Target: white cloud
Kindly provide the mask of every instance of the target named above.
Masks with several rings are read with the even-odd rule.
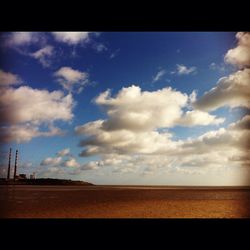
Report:
[[[48,157],[41,161],[40,166],[43,168],[38,168],[38,173],[41,175],[49,177],[54,173],[67,174],[72,175],[76,175],[81,174],[82,171],[89,170],[96,170],[98,169],[106,163],[108,163],[111,159],[99,161],[92,161],[82,164],[79,163],[73,156],[69,154],[70,149],[65,149],[56,153],[57,157]],[[65,157],[67,158],[62,158]]]
[[[165,153],[157,152],[154,154],[144,155],[140,155],[140,157],[134,157],[134,155],[130,155],[131,159],[123,161],[120,165],[125,164],[126,166],[128,161],[135,166],[153,167],[156,171],[161,167],[165,169],[176,167],[182,168],[186,167],[189,172],[190,168],[198,168],[198,170],[203,169],[205,173],[208,168],[223,168],[233,166],[238,167],[242,166],[249,167],[249,161],[250,145],[249,141],[250,135],[249,129],[250,125],[248,116],[239,121],[230,125],[229,125],[227,129],[223,128],[216,130],[207,132],[197,138],[184,140],[179,142],[175,150],[171,151],[165,151]],[[240,127],[239,124],[245,124]],[[235,162],[231,162],[233,158]]]
[[[7,45],[12,47],[28,45],[33,44],[39,42],[42,38],[41,33],[37,32],[13,32],[9,34],[8,35],[6,38],[6,43]]]
[[[108,156],[104,156],[98,163],[99,166],[116,166],[120,164],[129,157],[125,156],[127,155],[125,155],[109,154]]]
[[[197,138],[191,139],[186,140],[188,141],[183,142],[182,147],[183,154],[185,153],[189,155],[193,153],[198,155],[199,154],[203,154],[209,152],[210,149],[213,149],[213,151],[217,151],[218,149],[222,150],[221,149],[225,150],[225,147],[230,148],[232,147],[232,142],[234,142],[235,137],[233,137],[233,134],[228,132],[225,128],[220,128],[220,129],[207,132]]]
[[[15,88],[8,86],[2,88],[0,95],[0,107],[1,105],[0,114],[1,119],[0,122],[0,138],[1,142],[8,142],[15,141],[19,143],[30,141],[32,138],[41,136],[48,137],[48,136],[63,135],[64,133],[61,129],[54,126],[54,121],[70,121],[73,117],[72,110],[74,105],[72,96],[69,94],[65,96],[62,91],[54,91],[50,92],[46,90],[33,89],[33,88],[26,86]],[[7,79],[9,84],[17,81],[13,77],[11,80]]]
[[[197,138],[188,140],[183,142],[182,149],[182,157],[187,158],[185,157],[193,158],[190,156],[195,156],[195,159],[202,158],[206,165],[227,166],[232,165],[236,165],[240,166],[247,162],[236,163],[238,162],[230,162],[232,157],[236,158],[244,156],[249,155],[250,144],[249,143],[250,134],[249,131],[243,130],[238,130],[236,131],[229,128],[227,129],[221,128],[214,131],[210,131]],[[196,165],[199,166],[199,164]]]
[[[61,164],[62,160],[62,158],[60,157],[53,157],[55,158],[51,157],[49,157],[45,159],[39,164],[42,166],[57,166]]]
[[[130,173],[135,172],[140,173],[145,176],[163,173],[165,171],[178,174],[200,175],[208,173],[208,171],[219,171],[226,168],[245,166],[249,163],[248,152],[250,148],[249,137],[250,136],[249,127],[250,116],[246,116],[242,120],[228,126],[228,128],[221,128],[207,132],[198,137],[184,140],[173,140],[172,134],[167,131],[163,132],[159,132],[154,129],[162,127],[161,122],[154,121],[154,124],[146,125],[145,124],[136,126],[129,123],[127,127],[120,123],[113,127],[106,127],[105,122],[112,120],[116,116],[123,115],[123,109],[129,112],[134,112],[134,109],[129,107],[128,103],[138,108],[137,112],[142,112],[150,107],[149,102],[154,106],[153,97],[151,101],[143,96],[152,94],[161,104],[162,100],[156,94],[162,93],[161,91],[143,92],[135,86],[128,88],[124,88],[112,99],[109,92],[105,92],[99,95],[96,99],[96,103],[104,107],[108,115],[108,120],[99,120],[85,124],[76,128],[77,133],[84,136],[79,145],[84,148],[80,156],[101,155],[101,160],[82,166],[82,170],[87,169],[97,169],[101,167],[111,167],[115,173]],[[197,110],[191,110],[181,114],[173,123],[172,125],[182,124],[184,126],[219,124],[223,122],[224,118],[218,118],[205,112]],[[190,99],[195,100],[195,92],[189,96],[186,96],[184,103],[187,105]],[[136,98],[140,104],[135,104]],[[157,116],[151,119],[157,120]],[[134,124],[138,121],[141,122],[135,119]],[[162,99],[168,99],[168,96]]]
[[[65,167],[72,168],[79,168],[80,166],[80,165],[76,160],[75,158],[71,157],[70,159],[66,159],[63,163],[64,168]]]
[[[177,64],[177,72],[175,72],[179,75],[187,75],[192,73],[196,73],[197,72],[197,68],[193,66],[189,68],[187,66],[179,64]]]
[[[86,72],[82,72],[78,70],[73,69],[70,67],[61,67],[59,70],[54,73],[54,75],[57,79],[57,80],[66,90],[71,91],[73,90],[74,86],[76,86],[80,88],[82,87],[89,82],[89,74]]]
[[[143,154],[150,154],[172,152],[178,149],[179,142],[171,141],[171,134],[167,132],[158,132],[156,129],[172,127],[177,125],[188,126],[219,124],[223,122],[224,118],[217,118],[213,115],[198,110],[183,112],[182,108],[188,105],[190,98],[194,99],[193,92],[189,98],[187,95],[169,88],[150,92],[146,91],[141,91],[140,87],[132,86],[127,88],[123,88],[113,99],[108,91],[100,94],[95,100],[96,104],[100,105],[107,112],[108,120],[99,120],[82,125],[75,128],[77,134],[82,134],[88,137],[81,141],[80,146],[85,147],[80,156],[85,156],[99,154],[132,154],[136,153]]]
[[[196,108],[207,111],[214,110],[220,107],[226,106],[231,108],[238,107],[245,107],[250,108],[250,69],[246,69],[238,71],[226,77],[220,78],[216,86],[209,91],[204,94],[200,99],[193,103],[193,106]]]
[[[189,97],[189,105],[195,102],[197,98],[197,91],[195,90],[193,90]]]
[[[145,176],[152,175],[161,175],[164,173],[190,175],[202,175],[212,171],[217,172],[221,171],[225,173],[226,169],[229,169],[249,166],[250,160],[249,156],[250,144],[248,139],[250,134],[249,124],[250,116],[245,116],[239,121],[231,124],[226,128],[221,128],[207,132],[196,138],[192,138],[184,140],[173,141],[170,134],[153,131],[140,133],[131,131],[122,135],[122,131],[110,131],[105,134],[101,132],[97,135],[96,129],[100,127],[102,122],[97,121],[92,127],[90,123],[84,127],[82,126],[78,132],[91,136],[86,140],[84,140],[82,146],[87,146],[86,152],[81,155],[86,156],[91,155],[88,151],[88,145],[92,151],[94,144],[97,150],[93,154],[101,154],[101,159],[97,161],[92,161],[82,164],[78,163],[75,158],[71,157],[63,161],[58,159],[58,157],[45,159],[43,164],[52,167],[58,167],[55,171],[59,171],[58,166],[67,167],[63,173],[74,174],[79,174],[83,171],[88,170],[97,170],[105,167],[109,168],[112,173],[128,174],[133,173]],[[48,169],[47,174],[53,173]]]
[[[77,161],[74,157],[69,154],[70,149],[65,149],[56,153],[57,156],[55,157],[48,157],[41,161],[40,165],[42,166],[53,167],[64,167],[67,168],[63,171],[67,171],[67,169],[71,169],[72,168],[76,170],[80,168],[81,165]],[[65,157],[67,158],[63,160],[63,157]],[[45,170],[44,168],[43,171]]]
[[[136,137],[129,141],[126,136],[122,138],[120,144],[116,141],[100,141],[101,150],[95,153],[101,154],[103,159],[95,163],[95,166],[109,167],[113,167],[115,172],[126,172],[127,167],[137,173],[150,174],[161,173],[161,171],[173,172],[191,174],[205,174],[210,169],[218,170],[233,167],[247,166],[249,159],[247,151],[250,149],[250,145],[247,139],[250,133],[239,128],[235,132],[230,125],[228,129],[221,128],[217,130],[207,132],[197,138],[177,141],[172,141],[170,136],[168,141],[162,140],[161,146],[159,140],[152,140],[149,133],[143,133],[143,136],[147,138],[147,141],[141,141],[144,137]],[[86,155],[83,152],[83,156],[89,155],[85,150]],[[136,146],[130,150],[132,145]],[[102,150],[105,146],[106,151]],[[235,161],[232,162],[232,156]]]
[[[182,116],[178,122],[177,120],[177,123],[178,125],[187,126],[204,125],[202,126],[211,125],[218,125],[224,122],[225,119],[223,118],[216,118],[216,116],[214,115],[210,115],[209,113],[197,110],[193,110],[191,111],[187,111],[183,117]]]
[[[142,132],[125,130],[107,131],[100,129],[94,131],[90,134],[84,133],[84,126],[83,126],[79,128],[78,127],[77,132],[89,136],[87,139],[83,139],[80,144],[85,149],[81,152],[81,156],[84,156],[100,154],[109,154],[113,153],[120,154],[128,154],[132,153],[149,154],[157,152],[161,152],[172,151],[176,149],[177,144],[170,140],[171,135],[168,133],[160,133],[156,131],[148,131]],[[91,124],[86,124],[89,125],[91,126]]]
[[[135,131],[151,130],[158,127],[170,127],[174,125],[176,120],[180,118],[182,114],[182,109],[186,104],[188,100],[188,96],[178,91],[171,89],[170,87],[155,91],[150,92],[146,91],[141,91],[140,87],[132,85],[134,86],[121,89],[115,98],[110,98],[110,91],[102,92],[95,100],[96,104],[106,109],[109,117],[102,125],[105,130],[118,130],[123,129]]]
[[[52,55],[53,57],[54,47],[52,46],[48,45],[40,49],[33,53],[30,53],[30,56],[36,59],[45,67],[49,67],[51,63],[49,59]]]
[[[85,43],[89,41],[89,38],[90,32],[52,32],[52,34],[57,41],[65,43],[69,45],[74,45],[81,44]]]
[[[201,125],[218,124],[223,122],[223,119],[218,119],[214,116],[202,111],[195,110],[186,112],[186,114],[183,114],[182,108],[189,105],[190,100],[192,103],[196,98],[196,93],[192,92],[190,96],[169,88],[165,88],[160,90],[150,92],[146,91],[143,92],[139,87],[133,86],[127,88],[123,88],[114,99],[110,97],[110,92],[107,91],[99,95],[95,100],[97,104],[105,108],[109,117],[110,118],[102,123],[102,128],[107,131],[123,129],[134,131],[144,131],[164,127],[172,127],[178,124],[190,126]]]
[[[0,69],[0,87],[3,86],[8,86],[22,83],[22,81],[18,75],[10,73],[11,72],[4,72],[4,71]]]
[[[223,128],[208,132],[196,138],[183,141],[181,148],[183,158],[191,157],[194,154],[196,159],[191,162],[196,166],[203,165],[202,160],[208,166],[223,167],[221,166],[249,167],[250,143],[249,144],[250,132],[250,116],[247,115],[238,121],[229,125],[227,129]],[[250,108],[250,69],[246,67],[250,66],[250,33],[239,32],[236,36],[238,43],[237,47],[228,51],[225,57],[225,62],[238,65],[241,69],[233,73],[226,77],[221,78],[213,88],[207,92],[198,100],[194,100],[192,105],[196,108],[201,110],[210,111],[215,110],[221,107],[231,107],[229,108],[241,107]],[[215,63],[211,67],[216,68]]]
[[[210,69],[215,70],[217,69],[217,64],[213,62],[213,64],[212,62],[209,66]]]
[[[238,43],[236,47],[228,51],[225,56],[225,61],[228,63],[236,65],[240,67],[250,66],[250,33],[248,32],[238,32],[236,35],[236,36]]]
[[[23,86],[18,88],[9,88],[1,92],[0,97],[0,103],[3,108],[4,106],[3,112],[8,115],[4,121],[12,124],[29,122],[35,124],[40,124],[44,122],[50,123],[57,120],[70,121],[73,117],[72,110],[73,104],[73,100],[71,94],[64,96],[63,91],[54,91],[50,92],[46,90],[33,89],[33,88],[27,86]]]
[[[129,167],[121,168],[116,168],[116,166],[112,172],[113,173],[118,173],[123,175],[129,173],[135,173],[135,169],[133,168],[127,168]]]
[[[48,131],[41,131],[37,125],[26,123],[26,124],[16,125],[6,126],[0,127],[0,142],[8,143],[14,141],[18,143],[28,142],[32,139],[36,137],[48,137],[62,135],[65,133],[59,128],[51,126],[46,130]]]
[[[37,60],[41,63],[43,67],[48,67],[52,64],[51,59],[54,56],[55,52],[55,48],[52,46],[47,44],[47,36],[45,32],[14,32],[10,33],[6,33],[5,35],[5,39],[4,41],[7,46],[13,49],[22,55],[31,57]],[[34,47],[36,48],[35,52],[33,48]],[[32,45],[33,47],[30,46]]]
[[[62,157],[63,156],[68,156],[70,153],[70,149],[68,148],[66,148],[62,150],[58,152],[57,151],[57,155]]]
[[[80,169],[83,170],[94,170],[99,169],[98,162],[91,161],[87,163],[82,165]]]
[[[249,137],[250,139],[250,115],[246,115],[240,120],[229,125],[228,128],[220,128],[217,130],[210,131],[205,133],[197,138],[185,140],[182,145],[183,154],[187,153],[191,155],[194,154],[208,154],[212,152],[217,154],[226,156],[227,158],[238,155],[248,155],[250,148]]]
[[[157,72],[157,73],[153,78],[153,82],[159,81],[166,73],[166,71],[165,70],[161,70]]]

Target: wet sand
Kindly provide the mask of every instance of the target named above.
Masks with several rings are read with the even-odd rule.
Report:
[[[250,189],[232,188],[186,188],[180,187],[172,188],[168,187],[132,186],[47,186],[15,185],[3,186],[0,186],[0,217],[3,218],[250,218]]]

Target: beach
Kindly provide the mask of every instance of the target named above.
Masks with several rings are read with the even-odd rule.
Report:
[[[0,188],[0,217],[3,218],[250,218],[250,189],[246,188],[209,188],[195,187],[191,188],[179,187],[149,186],[50,186],[28,185],[2,185]]]

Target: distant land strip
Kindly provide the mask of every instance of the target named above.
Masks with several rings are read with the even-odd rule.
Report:
[[[91,186],[95,184],[93,184],[88,182],[72,180],[62,179],[44,178],[38,178],[36,179],[30,179],[12,180],[0,179],[0,185],[78,185]]]
[[[167,185],[98,185],[91,183],[83,181],[66,179],[43,178],[31,179],[20,179],[15,181],[13,180],[8,180],[1,178],[0,181],[0,185],[58,185],[77,186],[75,185],[84,186],[95,186],[101,188],[113,188],[140,189],[192,189],[214,189],[212,190],[219,189],[217,190],[224,189],[250,189],[250,186],[189,186]]]

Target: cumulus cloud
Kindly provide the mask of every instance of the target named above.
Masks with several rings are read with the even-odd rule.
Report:
[[[160,80],[166,73],[166,72],[164,69],[157,72],[157,73],[153,78],[153,82],[156,82]]]
[[[170,133],[160,133],[156,131],[146,131],[140,133],[133,131],[105,131],[101,130],[102,120],[86,124],[77,128],[77,133],[87,135],[87,140],[82,140],[81,145],[85,147],[81,156],[89,156],[93,154],[101,154],[101,159],[96,161],[92,161],[82,164],[78,163],[75,158],[71,157],[60,161],[56,158],[50,157],[45,161],[50,168],[57,166],[66,167],[69,174],[79,174],[83,171],[88,170],[97,170],[106,167],[111,168],[112,173],[128,174],[136,172],[145,176],[163,173],[177,173],[193,175],[206,173],[212,169],[216,170],[223,169],[230,167],[248,167],[250,162],[249,155],[250,146],[249,141],[249,125],[250,117],[249,115],[242,118],[241,120],[231,124],[226,128],[220,128],[216,130],[209,131],[196,138],[190,138],[183,140],[174,141]]]
[[[94,155],[101,155],[101,160],[91,163],[92,167],[86,164],[81,169],[98,169],[98,167],[112,167],[114,173],[128,173],[136,171],[144,175],[149,175],[163,171],[187,174],[204,174],[210,169],[224,169],[229,166],[232,167],[249,166],[247,156],[250,150],[249,135],[249,127],[250,116],[245,116],[239,121],[231,124],[226,128],[219,128],[216,130],[209,131],[196,138],[191,138],[180,140],[174,140],[172,134],[167,130],[157,130],[160,128],[166,128],[178,125],[184,126],[209,125],[218,125],[224,122],[224,118],[219,118],[206,112],[199,110],[189,110],[185,112],[181,109],[188,106],[190,102],[196,102],[196,92],[192,92],[190,96],[168,88],[151,92],[143,91],[138,87],[132,85],[131,87],[121,89],[115,97],[111,97],[110,91],[103,92],[95,99],[95,103],[101,106],[108,116],[107,120],[99,120],[87,123],[81,126],[75,128],[77,134],[85,136],[78,145],[84,148],[79,155],[84,157]],[[149,120],[145,119],[141,123],[141,119],[145,111]],[[180,101],[172,106],[172,98]],[[164,121],[164,116],[169,118],[168,122]],[[132,113],[134,118],[130,120],[130,113]],[[159,120],[157,112],[161,113],[160,114]]]
[[[39,127],[33,124],[25,123],[27,124],[14,125],[8,126],[4,126],[0,127],[0,141],[4,143],[8,143],[14,141],[18,143],[28,142],[32,139],[36,137],[49,137],[53,136],[64,135],[64,131],[63,131],[59,128],[51,126],[46,130],[48,131],[41,131]]]
[[[226,154],[228,157],[238,153],[241,155],[249,151],[250,147],[249,139],[250,133],[250,116],[248,115],[236,122],[232,123],[226,128],[221,128],[207,132],[197,138],[191,139],[186,140],[182,145],[183,153],[188,153],[203,154],[211,152],[211,150],[219,154]]]
[[[70,149],[68,148],[66,148],[62,150],[58,152],[57,151],[57,155],[62,157],[63,156],[68,156],[70,153]]]
[[[40,165],[42,166],[59,167],[59,166],[69,168],[78,168],[80,167],[80,163],[78,163],[76,159],[70,154],[70,149],[68,148],[61,150],[56,153],[56,157],[48,157],[41,161]]]
[[[91,134],[84,133],[84,135],[89,135],[90,138],[84,139],[80,142],[80,146],[84,147],[84,149],[80,155],[83,156],[87,156],[99,154],[108,154],[112,153],[121,154],[129,154],[134,152],[144,154],[149,154],[162,151],[160,152],[172,151],[176,149],[177,145],[170,140],[171,135],[168,133],[160,133],[156,131],[138,132],[131,131],[127,130],[107,131],[100,129],[95,131]],[[84,131],[84,127],[79,127],[81,128],[77,128],[78,133]]]
[[[28,45],[33,44],[39,42],[42,38],[42,37],[41,33],[37,32],[11,32],[6,36],[6,40],[5,41],[8,46],[15,47]]]
[[[42,161],[40,164],[42,166],[57,166],[61,163],[62,159],[61,157],[53,157],[55,158],[51,157],[49,157],[43,160]]]
[[[65,176],[65,174],[72,175],[77,175],[81,173],[82,171],[87,170],[93,170],[98,169],[97,165],[95,167],[94,163],[96,162],[91,162],[82,164],[81,165],[73,155],[69,153],[71,149],[67,148],[57,152],[54,157],[48,157],[42,160],[40,164],[40,168],[37,169],[39,175],[50,177],[54,174],[61,174]],[[99,164],[97,161],[96,164]]]
[[[182,64],[177,64],[177,68],[176,72],[173,72],[179,75],[187,75],[192,73],[196,73],[197,72],[197,68],[193,66],[192,67],[188,67]]]
[[[208,152],[212,149],[213,151],[224,150],[232,148],[233,150],[234,146],[236,146],[241,144],[240,138],[238,137],[239,133],[235,133],[231,131],[229,131],[224,128],[220,128],[220,129],[207,132],[197,138],[191,139],[189,139],[182,144],[182,153],[190,154],[194,153],[198,155],[199,154],[203,154]]]
[[[37,52],[30,53],[30,56],[36,59],[45,67],[49,67],[51,63],[49,59],[52,55],[53,57],[54,47],[52,46],[48,45],[44,47],[36,51]]]
[[[90,161],[90,162],[83,164],[80,169],[83,170],[94,170],[99,169],[98,162]]]
[[[54,126],[55,121],[70,121],[73,117],[72,111],[74,104],[73,99],[71,94],[66,95],[61,91],[54,91],[50,92],[46,90],[33,89],[33,88],[27,86],[23,86],[16,88],[10,87],[9,85],[22,81],[17,75],[12,76],[9,72],[6,76],[6,73],[3,78],[5,82],[6,86],[3,86],[0,93],[0,107],[1,105],[0,114],[1,119],[0,122],[0,138],[1,142],[8,142],[15,141],[19,143],[29,141],[33,138],[43,136],[45,137],[59,135],[63,135],[64,133],[61,129]]]
[[[99,95],[95,100],[95,102],[106,110],[109,117],[109,119],[103,122],[102,127],[106,131],[123,129],[135,131],[148,131],[156,128],[167,127],[172,127],[178,124],[190,126],[201,125],[218,124],[223,122],[223,119],[218,119],[214,116],[202,111],[195,110],[189,111],[184,114],[182,108],[189,105],[189,102],[195,101],[196,95],[193,91],[190,96],[170,88],[166,88],[159,90],[150,92],[146,91],[142,91],[138,86],[132,86],[127,88],[123,88],[114,99],[110,97],[110,91],[107,91]]]
[[[238,42],[236,47],[228,51],[225,56],[225,61],[228,63],[236,65],[240,67],[249,67],[250,65],[250,32],[239,32],[236,34],[236,38]]]
[[[63,163],[64,168],[65,167],[72,168],[76,168],[80,167],[80,165],[76,160],[75,158],[71,157],[70,159],[66,159]]]
[[[245,68],[234,73],[226,77],[220,78],[216,85],[216,86],[204,94],[200,99],[193,103],[193,106],[198,109],[209,111],[214,110],[220,107],[226,106],[231,108],[238,107],[245,107],[250,108],[250,69]]]
[[[50,123],[57,120],[70,121],[73,117],[72,111],[73,103],[73,99],[71,94],[64,96],[63,91],[54,91],[50,92],[46,90],[33,89],[33,88],[26,86],[22,86],[18,88],[8,88],[1,92],[0,97],[0,105],[4,108],[0,110],[3,112],[2,116],[5,116],[5,122],[12,124],[30,122],[28,123],[39,124],[45,122]]]
[[[6,72],[0,69],[0,87],[3,86],[5,87],[8,86],[22,83],[22,81],[20,77],[18,75],[10,73],[11,72]]]
[[[162,167],[166,169],[176,167],[195,167],[199,169],[208,167],[225,168],[225,166],[232,166],[241,167],[239,166],[249,167],[249,162],[250,145],[249,140],[250,132],[249,128],[250,120],[249,116],[245,116],[240,121],[231,124],[226,128],[221,128],[207,132],[197,138],[182,140],[179,141],[175,150],[162,152],[156,152],[153,154],[142,154],[138,157],[134,157],[134,155],[130,155],[130,159],[123,159],[120,165],[129,162],[135,165],[151,167],[158,169]],[[174,142],[174,141],[168,143],[165,147]],[[235,162],[231,162],[233,158]],[[113,154],[111,157],[114,158]]]
[[[89,41],[90,32],[52,32],[52,34],[54,37],[56,41],[68,44],[69,45],[74,45],[86,43]]]
[[[78,70],[73,69],[70,67],[61,67],[59,70],[54,73],[54,75],[59,83],[63,86],[63,88],[69,91],[72,91],[74,88],[74,86],[77,86],[80,91],[82,87],[89,82],[89,74],[85,72],[82,72]]]
[[[20,54],[24,56],[28,56],[38,60],[38,62],[42,64],[43,67],[48,67],[51,65],[52,61],[51,61],[55,53],[55,48],[52,46],[47,44],[47,34],[44,32],[12,32],[10,33],[5,33],[4,36],[4,44],[8,47],[14,49]],[[34,48],[36,48],[35,52]]]
[[[170,127],[174,125],[176,120],[182,115],[182,109],[186,104],[188,100],[188,96],[178,91],[171,89],[170,87],[155,91],[150,92],[148,91],[141,91],[140,87],[134,85],[120,90],[116,97],[112,98],[109,91],[102,93],[95,99],[95,103],[107,110],[107,113],[109,117],[102,125],[105,130],[119,130],[121,129],[142,131],[149,130],[159,127]]]
[[[197,138],[185,140],[181,144],[180,150],[182,153],[182,159],[187,159],[179,166],[191,166],[192,164],[195,166],[203,165],[203,161],[208,166],[238,166],[249,167],[250,163],[248,155],[250,154],[250,144],[249,142],[250,134],[249,130],[250,126],[250,116],[246,115],[242,119],[231,124],[226,128],[220,128],[217,130],[209,131]],[[250,60],[249,45],[250,38],[249,33],[238,32],[236,36],[238,42],[237,47],[228,51],[225,57],[225,62],[237,65],[241,69],[227,76],[220,79],[214,87],[197,100],[195,97],[191,105],[196,109],[195,112],[200,111],[212,111],[222,107],[234,108],[239,107],[250,108],[250,90],[249,86],[250,80],[250,69],[248,68]],[[189,158],[193,155],[195,155],[195,161],[194,158],[191,165]],[[212,69],[217,69],[217,65],[210,65]]]
[[[197,138],[191,139],[184,142],[181,148],[182,154],[182,160],[179,162],[180,166],[192,166],[201,168],[203,166],[221,168],[232,166],[239,168],[240,167],[250,167],[249,161],[250,145],[249,141],[250,135],[249,131],[245,130],[234,130],[229,127],[228,129],[221,128],[217,130],[210,131],[202,135]],[[187,162],[182,162],[185,158]]]
[[[216,116],[214,115],[209,114],[209,113],[197,110],[193,110],[191,111],[187,111],[184,116],[180,118],[177,122],[178,125],[187,126],[204,125],[204,126],[209,125],[218,125],[224,122],[225,119],[223,118],[216,118]]]
[[[193,93],[189,96],[170,88],[166,88],[151,92],[143,91],[136,86],[121,89],[116,96],[112,98],[109,91],[103,92],[95,99],[95,103],[102,107],[106,111],[108,116],[108,120],[99,120],[82,125],[75,128],[76,134],[88,136],[79,143],[84,149],[80,155],[85,156],[99,154],[129,154],[133,153],[146,154],[150,154],[171,152],[177,150],[179,143],[171,140],[172,135],[168,132],[160,132],[156,129],[172,127],[177,125],[190,126],[216,124],[222,123],[224,119],[216,117],[205,112],[196,110],[184,113],[182,108],[188,105],[190,98],[194,100]]]
[[[123,175],[124,174],[131,173],[135,173],[135,168],[133,167],[121,167],[123,168],[118,167],[114,167],[114,171],[113,169],[112,173],[118,173]]]
[[[151,174],[158,173],[162,171],[181,173],[196,174],[206,173],[210,168],[215,169],[225,169],[225,167],[234,167],[247,166],[247,159],[249,162],[249,157],[247,157],[246,146],[249,144],[246,138],[250,135],[240,130],[234,131],[229,128],[228,129],[220,128],[220,129],[208,132],[196,138],[176,141],[162,141],[162,147],[155,151],[153,147],[158,145],[154,140],[148,140],[149,145],[145,144],[145,147],[148,147],[148,152],[137,150],[139,148],[134,148],[130,151],[123,152],[112,148],[111,152],[98,152],[105,159],[95,162],[94,166],[113,167],[115,172],[126,172],[126,169],[133,169],[134,172],[140,172],[144,174]],[[174,150],[169,150],[170,144],[175,145]],[[233,156],[234,161],[231,160]],[[124,143],[128,143],[126,140]]]

